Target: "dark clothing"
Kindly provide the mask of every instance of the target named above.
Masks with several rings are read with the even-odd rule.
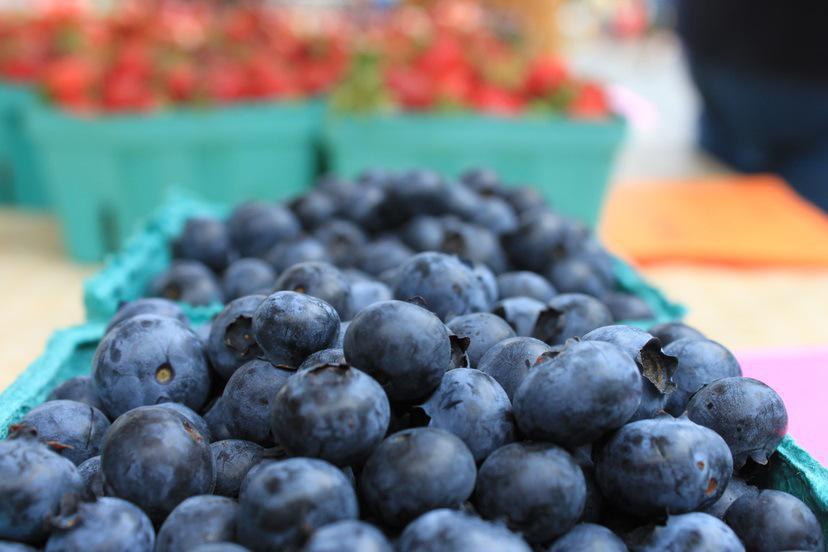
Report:
[[[721,64],[745,68],[757,73],[828,82],[828,3],[824,0],[678,0],[678,31],[688,49],[698,61],[715,61]]]
[[[828,3],[822,0],[679,0],[678,25],[686,50],[691,74],[702,99],[700,142],[702,147],[735,169],[745,172],[771,172],[781,175],[803,196],[828,211]]]

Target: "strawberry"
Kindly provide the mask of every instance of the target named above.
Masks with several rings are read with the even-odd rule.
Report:
[[[528,97],[537,98],[548,96],[556,91],[568,78],[568,74],[564,63],[558,58],[554,56],[541,56],[532,61],[526,74],[523,86],[524,92]]]
[[[471,100],[471,105],[478,110],[495,115],[512,116],[518,114],[523,110],[525,103],[518,94],[509,91],[489,84],[482,84],[473,94]]]
[[[435,105],[436,95],[433,84],[426,74],[413,68],[403,67],[390,70],[387,75],[387,84],[398,103],[406,109],[419,110],[427,110]]]
[[[610,113],[609,103],[605,93],[601,87],[594,83],[587,82],[578,87],[575,97],[568,107],[567,112],[571,117],[582,119],[598,119],[607,117]]]
[[[92,91],[92,87],[96,77],[96,70],[87,59],[77,56],[68,56],[51,61],[44,69],[42,84],[47,95],[59,103],[68,104],[75,104],[82,103],[80,99],[89,97]]]

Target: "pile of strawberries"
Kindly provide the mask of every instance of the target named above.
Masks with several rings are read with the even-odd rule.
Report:
[[[603,89],[595,83],[574,78],[560,58],[549,55],[534,55],[515,26],[506,24],[503,17],[483,10],[477,2],[465,0],[450,0],[431,4],[427,8],[409,5],[394,11],[373,27],[354,48],[352,68],[336,92],[335,103],[341,110],[370,112],[378,110],[431,111],[473,110],[500,115],[516,115],[529,111],[562,114],[578,118],[605,118],[611,113]]]
[[[340,17],[299,18],[294,13],[253,4],[222,5],[216,2],[146,1],[124,2],[114,11],[103,14],[74,9],[53,9],[44,13],[3,15],[0,19],[0,78],[37,84],[51,101],[74,112],[149,111],[172,105],[205,105],[247,101],[301,98],[324,93],[340,80],[349,63],[347,41],[350,35]]]
[[[35,83],[49,100],[64,108],[80,112],[150,111],[177,105],[210,105],[236,102],[304,98],[332,92],[334,106],[345,112],[472,110],[501,115],[516,115],[530,110],[582,118],[604,118],[611,112],[601,86],[573,78],[559,57],[531,54],[518,27],[488,12],[471,0],[437,0],[426,7],[408,5],[378,14],[359,14],[352,18],[327,12],[309,14],[268,7],[260,2],[194,2],[183,0],[133,0],[119,3],[115,12],[93,13],[75,8],[53,9],[39,13],[0,15],[0,79]]]

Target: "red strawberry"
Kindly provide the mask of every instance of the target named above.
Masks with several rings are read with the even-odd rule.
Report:
[[[524,101],[515,93],[487,84],[483,84],[474,92],[471,101],[473,107],[481,111],[497,115],[504,115],[508,116],[515,115],[521,112],[524,107]]]
[[[436,100],[436,96],[433,84],[425,74],[413,68],[397,68],[388,72],[387,82],[398,104],[404,108],[414,110],[426,110],[434,106]]]
[[[188,64],[181,63],[169,68],[164,76],[164,88],[172,101],[177,102],[186,102],[191,100],[195,97],[198,86],[198,79],[197,74],[193,67]]]
[[[556,91],[568,78],[568,74],[565,65],[559,58],[552,56],[544,56],[533,60],[526,74],[524,85],[524,92],[527,96],[535,98],[548,96]]]
[[[577,90],[576,96],[572,102],[568,107],[567,111],[569,115],[575,118],[586,119],[598,119],[607,117],[610,113],[608,100],[604,91],[600,86],[594,83],[583,83]]]
[[[88,60],[75,56],[57,59],[51,62],[45,67],[43,77],[43,85],[47,94],[60,103],[79,103],[81,98],[86,98],[90,94],[95,77],[95,69]]]
[[[144,111],[152,109],[157,105],[155,99],[145,80],[138,75],[128,71],[116,71],[107,75],[103,82],[102,93],[102,102],[105,109],[109,111]]]

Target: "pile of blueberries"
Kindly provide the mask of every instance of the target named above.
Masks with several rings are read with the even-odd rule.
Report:
[[[823,536],[817,518],[798,497],[753,485],[786,433],[787,413],[779,396],[763,383],[742,376],[738,362],[726,348],[682,323],[661,324],[646,331],[617,322],[651,317],[648,304],[615,288],[612,258],[585,228],[551,211],[531,188],[506,187],[488,171],[471,171],[454,184],[423,170],[398,175],[374,170],[350,184],[329,179],[289,205],[244,203],[225,220],[191,219],[172,248],[177,261],[151,284],[150,297],[125,304],[110,322],[94,356],[91,375],[71,378],[9,429],[9,439],[0,442],[0,540],[0,550],[107,551],[503,552],[823,550]],[[193,304],[227,303],[209,324],[193,328],[177,301]]]

